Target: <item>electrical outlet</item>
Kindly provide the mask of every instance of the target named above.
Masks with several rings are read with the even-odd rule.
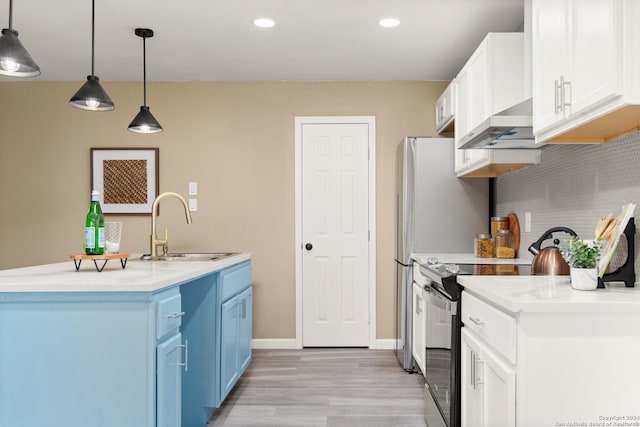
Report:
[[[189,195],[197,195],[197,182],[190,182],[188,187]]]
[[[525,212],[525,232],[531,232],[531,212]]]
[[[189,209],[191,212],[195,212],[198,210],[197,199],[189,199]]]

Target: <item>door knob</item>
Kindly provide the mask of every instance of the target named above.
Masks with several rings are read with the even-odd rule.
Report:
[[[305,249],[309,251],[313,248],[313,245],[310,243],[306,243],[305,245]]]

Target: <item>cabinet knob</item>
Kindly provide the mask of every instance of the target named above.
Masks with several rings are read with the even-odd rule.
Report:
[[[306,243],[305,245],[305,249],[308,251],[312,250],[313,246],[311,243]]]

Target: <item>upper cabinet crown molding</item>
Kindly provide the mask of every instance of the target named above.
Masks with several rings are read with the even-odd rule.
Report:
[[[532,0],[532,41],[533,127],[537,142],[558,143],[602,143],[640,129],[640,40],[640,33],[636,30],[640,15],[640,3],[636,0]]]

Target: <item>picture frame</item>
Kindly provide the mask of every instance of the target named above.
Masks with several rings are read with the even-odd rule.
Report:
[[[159,192],[159,148],[90,148],[91,184],[91,189],[99,192],[100,202],[103,213],[112,214],[150,215],[153,203]]]

